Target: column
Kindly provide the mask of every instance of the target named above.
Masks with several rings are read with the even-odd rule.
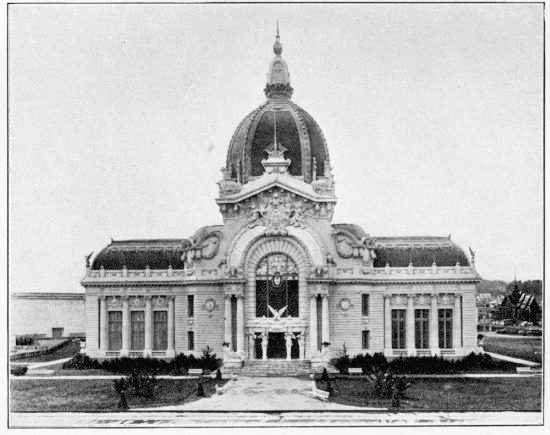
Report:
[[[432,294],[431,297],[430,318],[429,323],[430,333],[429,338],[429,342],[432,356],[439,355],[439,339],[438,330],[439,326],[438,321],[438,311],[437,294]]]
[[[248,334],[249,352],[249,359],[251,360],[255,359],[255,334],[252,332]]]
[[[317,343],[318,339],[317,330],[317,294],[311,295],[310,300],[310,330],[309,334],[310,344],[310,359],[318,352]]]
[[[175,307],[174,300],[174,296],[168,296],[168,305],[167,320],[168,326],[167,324],[168,329],[167,334],[167,348],[166,357],[175,357],[175,322],[174,305]]]
[[[455,294],[454,300],[453,321],[453,347],[455,350],[455,355],[461,352],[460,348],[462,348],[462,342],[461,337],[462,339],[461,322],[461,295]]]
[[[103,295],[100,299],[100,351],[108,351],[108,323],[107,316],[108,318],[107,303],[107,297]]]
[[[305,342],[304,339],[305,333],[303,330],[298,337],[299,353],[299,358],[303,360],[304,358],[305,360],[305,345],[304,347]]]
[[[392,315],[391,308],[391,295],[384,295],[384,346],[386,355],[391,355],[392,353],[391,348],[392,350],[392,324],[391,313]]]
[[[146,304],[145,305],[145,322],[144,326],[145,330],[144,343],[144,357],[148,357],[152,356],[152,309],[151,296],[146,296],[145,299]]]
[[[322,342],[330,342],[330,331],[329,316],[329,312],[328,295],[323,295],[322,298]]]
[[[224,341],[229,344],[229,349],[232,349],[231,341],[232,335],[232,326],[231,305],[231,301],[232,295],[226,293],[225,298],[225,336]]]
[[[407,351],[409,356],[415,356],[415,325],[414,306],[414,302],[413,295],[407,295],[407,300],[406,323],[406,343]]]
[[[238,295],[237,298],[237,352],[243,355],[244,351],[244,299],[242,295]]]
[[[120,356],[129,356],[131,326],[130,322],[129,297],[124,295],[123,299],[122,310],[122,347],[120,352]]]

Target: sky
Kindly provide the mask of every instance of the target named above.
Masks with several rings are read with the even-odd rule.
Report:
[[[332,223],[356,223],[372,236],[449,235],[467,251],[470,246],[476,253],[476,267],[483,279],[513,280],[542,279],[543,259],[543,10],[541,4],[184,5],[11,5],[9,9],[9,273],[11,292],[78,292],[85,272],[85,255],[102,250],[111,240],[190,237],[202,225],[223,223],[215,202],[229,141],[240,120],[266,100],[263,94],[278,18],[284,57],[287,62],[294,90],[293,101],[311,114],[322,128],[329,147],[338,200]]]

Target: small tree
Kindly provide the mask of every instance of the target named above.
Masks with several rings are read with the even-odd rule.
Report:
[[[217,357],[213,349],[209,346],[205,347],[207,348],[202,349],[202,355],[199,359],[199,367],[204,369],[212,371],[218,369],[218,364]]]
[[[329,382],[327,381],[329,381],[328,373],[326,368],[323,368],[323,371],[321,377],[321,381]]]
[[[124,378],[120,378],[113,381],[115,391],[119,396],[119,401],[117,407],[122,410],[128,410],[128,405],[126,397],[126,393],[128,386],[128,381]]]
[[[222,374],[220,369],[217,369],[216,374],[216,382],[218,382],[218,383],[222,381]]]
[[[347,347],[344,342],[337,352],[337,359],[335,363],[335,367],[339,370],[340,373],[344,374],[348,373],[351,362]]]
[[[197,396],[200,397],[205,397],[205,393],[203,384],[201,380],[199,380],[197,390]]]

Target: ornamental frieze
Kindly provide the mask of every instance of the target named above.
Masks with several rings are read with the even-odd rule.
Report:
[[[417,305],[425,305],[430,304],[430,295],[423,294],[419,294],[414,296],[414,304]]]
[[[256,226],[266,226],[266,235],[287,235],[288,231],[284,228],[289,225],[302,228],[305,226],[304,217],[305,211],[316,206],[311,201],[304,199],[282,189],[270,189],[267,193],[263,192],[256,197],[251,199],[247,204],[241,204],[248,212],[248,225],[250,229]]]
[[[231,283],[233,284],[225,284],[224,287],[224,293],[226,297],[230,297],[230,296],[234,295],[238,297],[242,297],[244,295],[243,284],[235,284]]]
[[[214,311],[218,310],[219,307],[216,303],[215,299],[211,298],[209,298],[202,304],[201,309],[207,313],[208,317],[212,317],[214,315]]]
[[[130,297],[129,300],[129,305],[132,307],[144,307],[145,305],[145,298],[136,296],[134,297]]]
[[[164,296],[157,296],[153,298],[152,299],[152,306],[155,307],[164,307],[168,305],[168,297]]]

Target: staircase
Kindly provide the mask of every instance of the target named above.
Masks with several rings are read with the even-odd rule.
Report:
[[[227,374],[234,374],[244,376],[259,377],[274,376],[306,376],[312,373],[311,362],[307,360],[268,359],[270,360],[252,360],[244,361],[243,367],[239,368],[222,368],[222,373]]]

